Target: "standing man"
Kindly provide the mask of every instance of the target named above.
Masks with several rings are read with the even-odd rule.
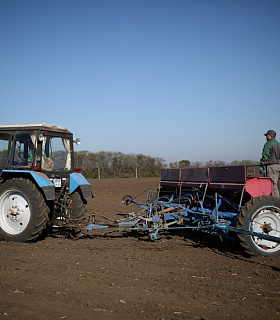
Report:
[[[274,194],[275,197],[279,197],[279,191],[277,185],[278,180],[279,176],[279,168],[280,148],[280,144],[275,138],[277,133],[273,130],[268,130],[265,134],[267,142],[265,144],[263,148],[262,155],[262,157],[260,161],[261,166],[267,166],[267,176],[271,178],[274,184],[273,190]]]

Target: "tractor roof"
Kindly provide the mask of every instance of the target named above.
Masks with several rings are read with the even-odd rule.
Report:
[[[58,126],[42,123],[38,124],[14,124],[0,125],[0,130],[26,130],[45,130],[59,132],[65,132],[69,133],[68,129],[62,126]]]

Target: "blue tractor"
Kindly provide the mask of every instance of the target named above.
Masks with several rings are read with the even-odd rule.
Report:
[[[61,226],[73,223],[80,224],[86,217],[86,203],[88,199],[93,197],[90,184],[81,173],[79,169],[75,169],[73,142],[79,144],[79,139],[73,140],[73,134],[64,127],[45,124],[16,124],[12,125],[0,125],[0,239],[7,241],[28,242],[33,241],[41,237],[48,226]]]

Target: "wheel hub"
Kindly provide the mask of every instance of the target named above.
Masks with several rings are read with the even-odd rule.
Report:
[[[261,228],[262,228],[263,233],[269,234],[270,231],[272,231],[271,223],[269,223],[269,224],[265,222]]]
[[[272,236],[279,237],[280,235],[280,210],[276,208],[270,207],[266,207],[261,210],[255,214],[252,220],[252,230],[259,233],[268,234]],[[253,237],[255,244],[264,250],[275,251],[279,250],[279,243],[274,242],[256,237]]]
[[[10,234],[17,234],[23,231],[27,226],[30,220],[31,215],[29,202],[25,195],[15,190],[8,190],[1,196],[0,203],[0,224],[2,229],[6,232]]]
[[[9,209],[10,215],[10,219],[15,222],[20,222],[23,218],[24,210],[19,208],[18,206],[11,206],[13,207]]]

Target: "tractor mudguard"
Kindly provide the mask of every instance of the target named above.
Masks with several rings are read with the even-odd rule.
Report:
[[[38,172],[27,170],[3,170],[0,175],[1,177],[14,176],[14,177],[21,176],[24,174],[28,174],[32,176],[38,186],[38,187],[42,189],[47,200],[54,200],[55,198],[55,187],[51,180],[44,174],[40,172]]]
[[[273,182],[270,178],[264,177],[257,177],[247,181],[245,185],[245,189],[252,197],[256,197],[260,196],[265,195],[267,196],[272,194],[273,186],[274,186]]]
[[[75,173],[77,172],[70,174],[70,188],[69,190],[71,194],[79,187],[84,198],[84,199],[93,198],[93,196],[91,190],[91,186],[90,184],[81,173]]]

